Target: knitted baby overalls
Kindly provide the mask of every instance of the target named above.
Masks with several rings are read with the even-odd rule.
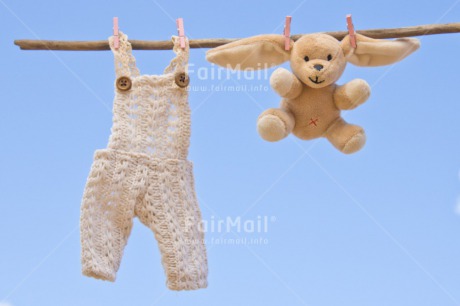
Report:
[[[140,75],[133,56],[131,46],[126,35],[119,33],[120,44],[118,49],[114,48],[113,37],[108,39],[115,58],[116,81],[113,111],[113,124],[107,149],[96,151],[83,196],[80,221],[82,250],[81,257],[83,275],[114,282],[120,264],[124,248],[127,243],[135,216],[152,230],[158,243],[167,279],[167,287],[173,290],[191,290],[207,287],[207,259],[201,222],[201,215],[195,194],[192,164],[187,158],[190,139],[190,110],[188,102],[188,92],[184,85],[189,54],[188,40],[185,49],[181,49],[179,37],[173,37],[175,57],[162,75]]]

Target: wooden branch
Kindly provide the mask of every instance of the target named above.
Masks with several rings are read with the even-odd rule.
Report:
[[[433,24],[416,26],[399,28],[379,29],[375,29],[356,31],[359,33],[372,38],[393,38],[419,36],[439,34],[456,33],[460,33],[460,23],[451,23],[449,24]],[[107,40],[97,41],[63,41],[41,40],[16,40],[13,42],[23,50],[55,50],[78,51],[98,51],[111,50]],[[173,43],[170,41],[154,41],[130,40],[133,50],[168,50],[173,48]],[[194,39],[190,40],[190,48],[212,48],[226,44],[240,39],[236,38],[232,39],[218,38],[211,39]],[[323,32],[341,40],[349,33],[346,31],[337,31],[335,32]],[[291,36],[294,41],[298,39],[304,34],[300,34]]]

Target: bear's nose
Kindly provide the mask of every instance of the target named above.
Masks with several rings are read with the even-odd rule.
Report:
[[[315,64],[317,65],[314,65],[314,67],[317,71],[321,71],[323,69],[323,65],[319,64]]]

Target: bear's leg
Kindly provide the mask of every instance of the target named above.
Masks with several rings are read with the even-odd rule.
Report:
[[[337,149],[346,154],[354,153],[361,149],[364,145],[366,141],[366,136],[364,130],[360,126],[349,124],[340,117],[335,121],[333,122],[326,132],[325,136]]]
[[[273,109],[275,108],[264,111],[259,117],[257,123],[257,129],[260,135],[264,140],[272,142],[278,141],[286,137],[291,132],[294,127],[295,123],[294,116],[288,111],[281,109]]]

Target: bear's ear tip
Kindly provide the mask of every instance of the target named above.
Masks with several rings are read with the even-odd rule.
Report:
[[[214,59],[213,52],[209,52],[212,50],[208,50],[205,55],[206,60],[210,62],[213,62],[213,57]]]
[[[415,47],[419,48],[421,45],[421,43],[420,39],[412,37],[403,37],[405,38],[400,38],[397,40],[404,41],[405,41],[409,43]]]
[[[421,43],[420,39],[414,38],[410,38],[413,43],[415,48],[418,49],[421,47]]]
[[[397,40],[406,42],[406,43],[408,50],[410,50],[411,53],[417,51],[421,46],[421,42],[419,39],[411,37],[406,37],[404,38],[400,38]]]

